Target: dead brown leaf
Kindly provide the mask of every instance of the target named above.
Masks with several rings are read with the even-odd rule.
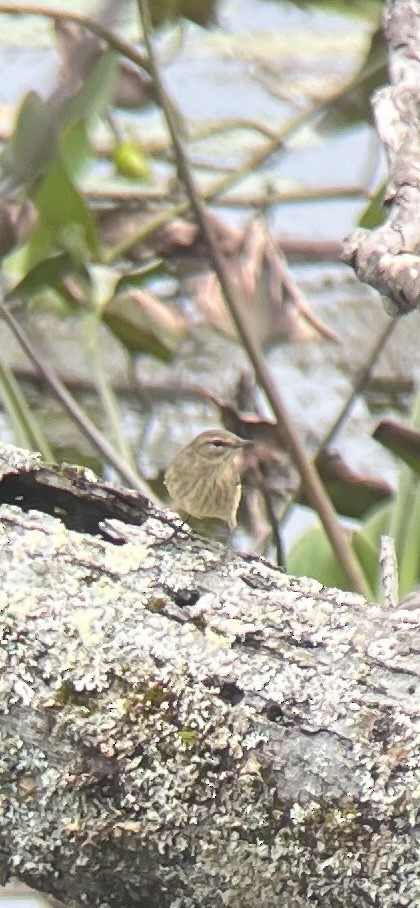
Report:
[[[78,85],[83,76],[80,71],[80,58],[89,58],[89,66],[94,66],[107,49],[105,43],[79,24],[57,19],[55,23],[55,31],[57,42],[57,46],[61,59],[61,68],[62,78],[73,87]],[[146,71],[142,71],[128,61],[120,60],[118,64],[118,77],[114,100],[116,106],[127,109],[138,108],[154,99],[154,90],[153,81]]]
[[[284,256],[273,240],[265,222],[261,217],[251,220],[242,234],[239,248],[237,231],[224,233],[220,220],[212,214],[211,223],[216,236],[230,237],[231,243],[226,245],[223,252],[228,276],[242,303],[242,315],[250,321],[252,330],[264,347],[283,341],[302,341],[313,340],[320,336],[330,340],[337,340],[336,335],[314,315],[303,293],[288,270]],[[217,277],[206,274],[196,282],[196,296],[197,304],[207,323],[219,331],[233,337],[237,336],[236,329],[228,312]]]
[[[179,218],[172,220],[157,232],[153,244],[156,254],[161,255],[168,255],[180,248],[190,248],[197,239],[198,231],[197,225],[185,219]]]

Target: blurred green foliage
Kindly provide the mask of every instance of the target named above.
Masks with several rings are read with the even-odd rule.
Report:
[[[357,528],[348,527],[352,545],[369,585],[376,597],[380,598],[382,593],[379,572],[379,555],[382,535],[389,535],[394,540],[398,566],[400,596],[404,596],[420,583],[420,549],[417,543],[420,535],[420,395],[418,393],[413,406],[410,428],[387,422],[380,424],[373,436],[401,459],[403,464],[400,470],[397,491],[393,500],[376,505],[366,516]],[[287,568],[290,573],[311,576],[327,586],[346,588],[346,582],[322,528],[318,525],[309,528],[292,547],[287,560]]]

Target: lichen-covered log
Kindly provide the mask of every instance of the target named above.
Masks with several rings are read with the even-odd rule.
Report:
[[[373,286],[392,301],[399,313],[409,312],[420,305],[420,167],[420,0],[387,0],[384,15],[384,31],[389,50],[390,85],[376,92],[372,101],[378,133],[387,155],[389,171],[385,200],[389,206],[389,216],[384,224],[372,231],[357,229],[344,242],[342,260],[353,266],[359,279]]]
[[[258,559],[242,559],[189,533],[172,514],[155,512],[140,496],[87,480],[83,473],[45,468],[31,455],[3,448],[0,493],[8,502],[0,507],[0,860],[3,878],[10,874],[73,905],[149,908],[287,908],[371,906],[401,908],[420,904],[420,610],[415,601],[390,612],[353,594],[324,589],[314,581],[290,578]],[[113,505],[121,518],[106,525],[108,540],[94,535],[94,512],[99,530],[104,512],[108,518]],[[61,517],[29,509],[38,495],[52,511],[55,487]],[[90,534],[70,529],[76,514],[79,530],[88,513]]]

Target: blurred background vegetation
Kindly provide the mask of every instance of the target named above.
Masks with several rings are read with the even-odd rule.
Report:
[[[39,450],[46,459],[91,466],[99,476],[133,486],[166,504],[163,472],[175,452],[203,429],[221,425],[256,442],[247,466],[235,545],[284,562],[288,571],[347,588],[347,579],[302,491],[297,469],[273,428],[273,418],[225,304],[202,233],[191,211],[144,41],[136,2],[63,2],[38,5],[0,2],[0,247],[1,259],[0,440]],[[420,518],[416,389],[419,358],[412,315],[398,322],[387,315],[381,300],[340,264],[340,241],[357,223],[372,228],[385,217],[382,200],[387,170],[371,118],[371,94],[387,81],[386,48],[380,26],[381,2],[285,2],[270,0],[152,0],[153,43],[173,116],[228,274],[240,300],[243,319],[249,325],[348,534],[372,595],[378,595],[378,552],[382,532],[395,536],[402,595],[417,585],[420,571],[419,555],[411,540]]]

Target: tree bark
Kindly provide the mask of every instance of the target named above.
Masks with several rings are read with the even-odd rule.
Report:
[[[420,598],[389,611],[352,593],[325,589],[313,580],[290,578],[259,558],[241,558],[191,533],[173,513],[156,511],[141,495],[93,481],[82,470],[44,466],[35,456],[7,446],[1,448],[0,622],[0,862],[5,880],[9,874],[72,905],[172,908],[286,908],[370,906],[399,908],[420,904],[419,796],[420,790]]]
[[[385,200],[390,209],[386,223],[371,231],[358,228],[344,241],[342,259],[353,267],[358,278],[374,287],[391,300],[397,313],[410,312],[419,305],[420,295],[420,172],[419,168],[420,154],[420,0],[387,0],[384,15],[384,30],[389,50],[390,85],[376,92],[372,101],[377,130],[387,156],[389,171]]]

